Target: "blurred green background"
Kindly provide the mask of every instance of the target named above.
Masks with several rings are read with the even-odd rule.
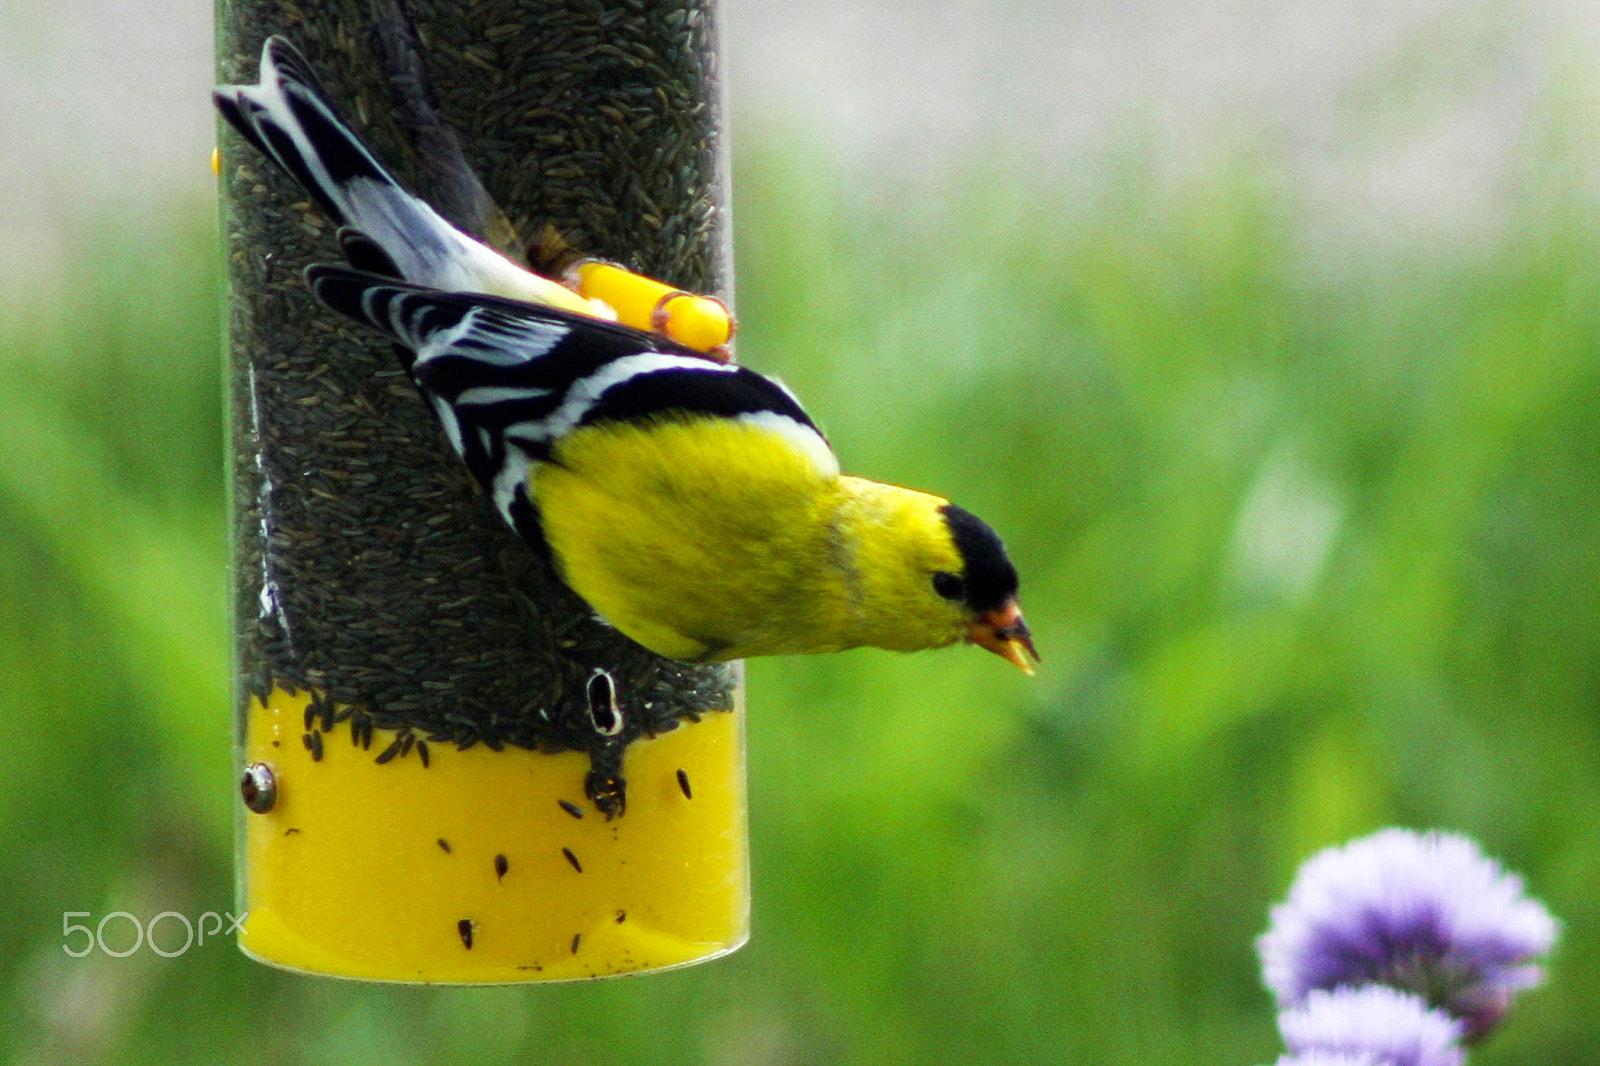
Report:
[[[64,954],[61,914],[225,910],[232,902],[217,251],[202,152],[172,162],[184,181],[56,181],[36,153],[5,152],[14,202],[55,204],[25,228],[0,211],[16,299],[0,301],[0,703],[8,731],[0,773],[0,1043],[16,1061],[742,1063],[1267,1063],[1281,1050],[1251,945],[1299,862],[1317,848],[1389,824],[1458,829],[1522,874],[1566,926],[1547,981],[1471,1061],[1480,1064],[1600,1062],[1600,947],[1600,214],[1595,209],[1596,71],[1580,35],[1520,21],[1563,4],[1410,5],[1412,31],[1367,47],[1331,89],[1254,110],[1224,92],[1208,126],[1189,121],[1187,78],[1135,62],[1071,76],[1142,86],[1089,131],[1047,126],[1048,107],[1005,118],[994,97],[1072,69],[1005,67],[1010,27],[979,33],[970,114],[926,116],[851,81],[833,87],[865,115],[894,110],[897,139],[830,126],[830,103],[807,108],[738,64],[809,38],[772,3],[732,20],[741,359],[783,377],[808,402],[852,471],[946,492],[999,527],[1019,564],[1044,666],[1033,683],[970,650],[901,657],[875,652],[751,663],[749,743],[755,900],[753,941],[731,958],[679,973],[588,985],[479,990],[384,987],[296,978],[248,962],[224,941],[173,958]],[[1157,57],[1241,13],[1306,16],[1282,40],[1312,40],[1351,5],[1190,3]],[[19,87],[90,30],[71,22],[0,84],[8,113],[23,114]],[[1266,53],[1295,68],[1272,33],[1242,44],[1220,31],[1193,44],[1247,72]],[[871,8],[913,53],[929,15],[892,3]],[[188,145],[210,143],[202,83],[179,111]],[[1058,25],[1053,6],[983,8],[1033,27]],[[872,44],[858,13],[816,31]],[[131,78],[164,62],[163,42],[142,39]],[[1058,18],[1086,27],[1106,9],[1063,4]],[[1438,135],[1472,150],[1426,153],[1411,146]],[[1409,159],[1400,179],[1377,162]]]

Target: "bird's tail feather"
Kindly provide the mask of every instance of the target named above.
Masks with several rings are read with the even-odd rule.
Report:
[[[214,94],[215,105],[230,124],[302,186],[337,225],[353,231],[367,257],[357,263],[364,267],[387,263],[400,278],[449,290],[480,287],[469,268],[498,255],[454,227],[419,198],[406,191],[337,112],[308,63],[286,39],[274,36],[264,42],[258,84],[221,86]],[[489,265],[490,271],[516,269],[503,260]]]

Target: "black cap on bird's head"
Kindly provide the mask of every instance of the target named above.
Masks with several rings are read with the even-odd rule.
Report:
[[[998,536],[991,527],[971,513],[953,504],[947,504],[940,509],[963,563],[962,575],[938,574],[935,579],[935,590],[946,599],[960,600],[974,616],[966,636],[968,640],[1004,658],[1029,675],[1034,673],[1028,657],[1037,662],[1039,658],[1018,604],[1018,575]]]

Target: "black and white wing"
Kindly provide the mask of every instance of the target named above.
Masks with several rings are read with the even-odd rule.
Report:
[[[838,468],[822,435],[791,393],[778,382],[742,367],[721,363],[663,337],[558,309],[472,293],[443,292],[341,267],[313,266],[306,274],[313,292],[332,309],[386,333],[412,354],[411,374],[437,414],[450,441],[509,522],[533,544],[542,540],[526,491],[532,464],[549,461],[553,447],[574,429],[606,421],[719,417],[752,420],[781,434],[823,468]]]

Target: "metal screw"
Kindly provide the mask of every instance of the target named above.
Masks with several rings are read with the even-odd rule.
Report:
[[[247,808],[254,813],[265,814],[274,808],[277,797],[277,781],[273,770],[267,763],[255,762],[247,765],[240,783],[241,794]]]

